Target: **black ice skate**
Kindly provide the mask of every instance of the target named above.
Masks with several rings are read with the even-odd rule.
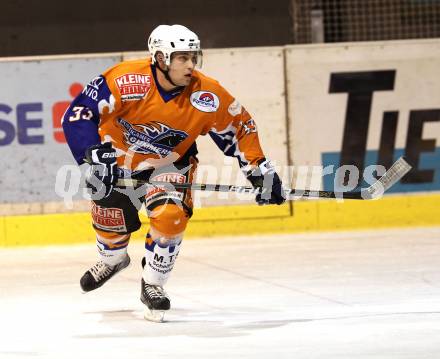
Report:
[[[114,266],[110,266],[106,264],[102,261],[99,261],[84,274],[81,279],[80,282],[81,287],[84,292],[88,292],[96,289],[102,286],[106,282],[113,276],[120,271],[127,267],[130,263],[130,257],[127,255],[122,262]]]
[[[147,307],[145,310],[144,315],[145,319],[152,321],[159,322],[163,321],[165,311],[170,309],[170,300],[167,294],[161,286],[147,284],[142,278],[141,283],[141,300]]]

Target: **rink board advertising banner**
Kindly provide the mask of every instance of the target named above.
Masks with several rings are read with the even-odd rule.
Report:
[[[66,59],[52,60],[0,62],[0,75],[2,79],[2,85],[0,89],[0,152],[2,157],[3,165],[0,175],[0,203],[60,201],[54,190],[56,174],[59,168],[63,165],[75,163],[65,140],[61,124],[61,118],[70,102],[83,88],[88,82],[107,68],[120,61],[121,56],[84,59]]]
[[[440,41],[421,41],[421,42],[369,44],[293,47],[287,47],[287,61],[291,126],[292,156],[296,164],[317,165],[327,169],[322,185],[325,190],[337,189],[342,179],[335,178],[330,166],[355,165],[361,172],[370,165],[378,164],[388,168],[400,155],[405,155],[414,166],[413,170],[394,187],[390,192],[432,191],[440,189],[440,80],[439,73]]]
[[[88,59],[50,60],[19,62],[0,62],[0,72],[6,84],[0,91],[0,148],[6,161],[6,172],[0,174],[1,190],[0,203],[62,201],[54,190],[57,171],[63,165],[76,165],[65,141],[61,125],[61,118],[70,101],[82,90],[85,84],[106,69],[122,60],[146,58],[146,51],[112,57],[97,57]],[[283,66],[283,47],[272,48],[220,49],[206,50],[205,61],[202,72],[218,80],[254,117],[258,125],[262,145],[268,157],[274,160],[278,166],[286,167],[287,163],[287,155],[285,123],[284,79],[282,70]],[[241,185],[249,184],[239,169],[236,158],[226,158],[209,136],[202,136],[197,141],[199,152],[198,181],[210,183],[227,183]],[[195,206],[253,203],[253,196],[236,193],[229,194],[198,191],[194,196]],[[83,200],[81,191],[72,200]],[[66,182],[70,180],[66,174]],[[66,183],[66,191],[70,183]]]
[[[422,40],[417,41],[348,44],[340,45],[317,45],[238,49],[217,49],[207,51],[203,72],[219,80],[249,111],[257,124],[263,149],[268,157],[276,162],[285,184],[292,175],[299,188],[332,190],[341,178],[335,178],[336,169],[343,165],[355,165],[363,176],[363,169],[373,164],[380,164],[386,168],[401,155],[405,154],[415,167],[391,192],[432,191],[440,190],[440,80],[438,66],[440,62],[440,40]],[[75,164],[64,138],[61,126],[61,118],[67,106],[89,81],[109,67],[121,61],[122,55],[102,57],[0,62],[0,72],[3,84],[0,90],[0,151],[4,164],[0,176],[0,203],[61,201],[54,189],[57,171],[62,165]],[[197,181],[239,184],[247,184],[234,160],[225,158],[206,135],[199,142],[200,173]],[[210,195],[201,202],[211,205],[252,203],[248,200],[244,202],[236,196]],[[288,168],[288,141],[294,168]],[[289,110],[290,127],[286,126],[286,102]],[[313,181],[302,181],[312,173],[316,175]],[[135,53],[138,58],[145,54]],[[198,195],[207,196],[207,192]]]

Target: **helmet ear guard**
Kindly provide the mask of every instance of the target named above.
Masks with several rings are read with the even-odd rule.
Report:
[[[201,68],[202,60],[202,55],[199,38],[196,34],[184,26],[180,25],[160,25],[154,29],[150,35],[148,41],[148,49],[154,64],[156,61],[156,53],[160,51],[164,57],[164,61],[167,66],[170,66],[171,60],[171,55],[176,52],[197,52],[197,58],[196,65]]]

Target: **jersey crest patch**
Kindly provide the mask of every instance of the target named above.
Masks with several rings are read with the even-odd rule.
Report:
[[[117,120],[124,130],[124,136],[125,142],[131,151],[143,154],[155,154],[164,157],[168,156],[176,146],[185,140],[189,135],[184,131],[173,129],[166,125],[156,121],[154,121],[148,124],[132,124],[121,118]]]
[[[220,103],[219,99],[217,95],[211,92],[207,91],[196,91],[191,94],[190,101],[191,105],[200,111],[208,113],[217,111],[219,107]]]
[[[140,100],[144,98],[149,91],[151,87],[151,76],[146,74],[128,73],[118,77],[114,79],[121,95],[121,102],[129,101]]]

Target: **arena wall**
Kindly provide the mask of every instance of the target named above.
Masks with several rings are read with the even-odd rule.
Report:
[[[268,157],[274,160],[285,184],[305,188],[333,190],[341,184],[334,171],[348,160],[362,169],[376,163],[387,165],[404,153],[415,163],[415,169],[408,178],[395,186],[386,198],[376,201],[298,201],[281,206],[254,207],[252,196],[197,192],[195,198],[196,211],[188,229],[188,236],[211,236],[215,234],[277,232],[427,225],[439,225],[440,151],[440,84],[437,67],[440,57],[440,41],[436,40],[408,41],[253,48],[214,49],[205,51],[203,72],[219,80],[253,115],[257,123],[263,148]],[[0,178],[0,246],[64,243],[93,241],[87,202],[80,192],[65,202],[60,196],[76,183],[62,181],[76,167],[60,130],[60,118],[75,92],[106,68],[124,59],[144,57],[145,53],[114,53],[105,55],[67,56],[5,59],[0,61],[0,73],[4,82],[0,92],[0,152],[5,162]],[[247,184],[234,160],[225,158],[207,135],[198,141],[200,165],[197,181],[239,184]],[[134,236],[140,238],[146,232],[144,228]],[[148,219],[142,215],[144,226],[148,226]]]

